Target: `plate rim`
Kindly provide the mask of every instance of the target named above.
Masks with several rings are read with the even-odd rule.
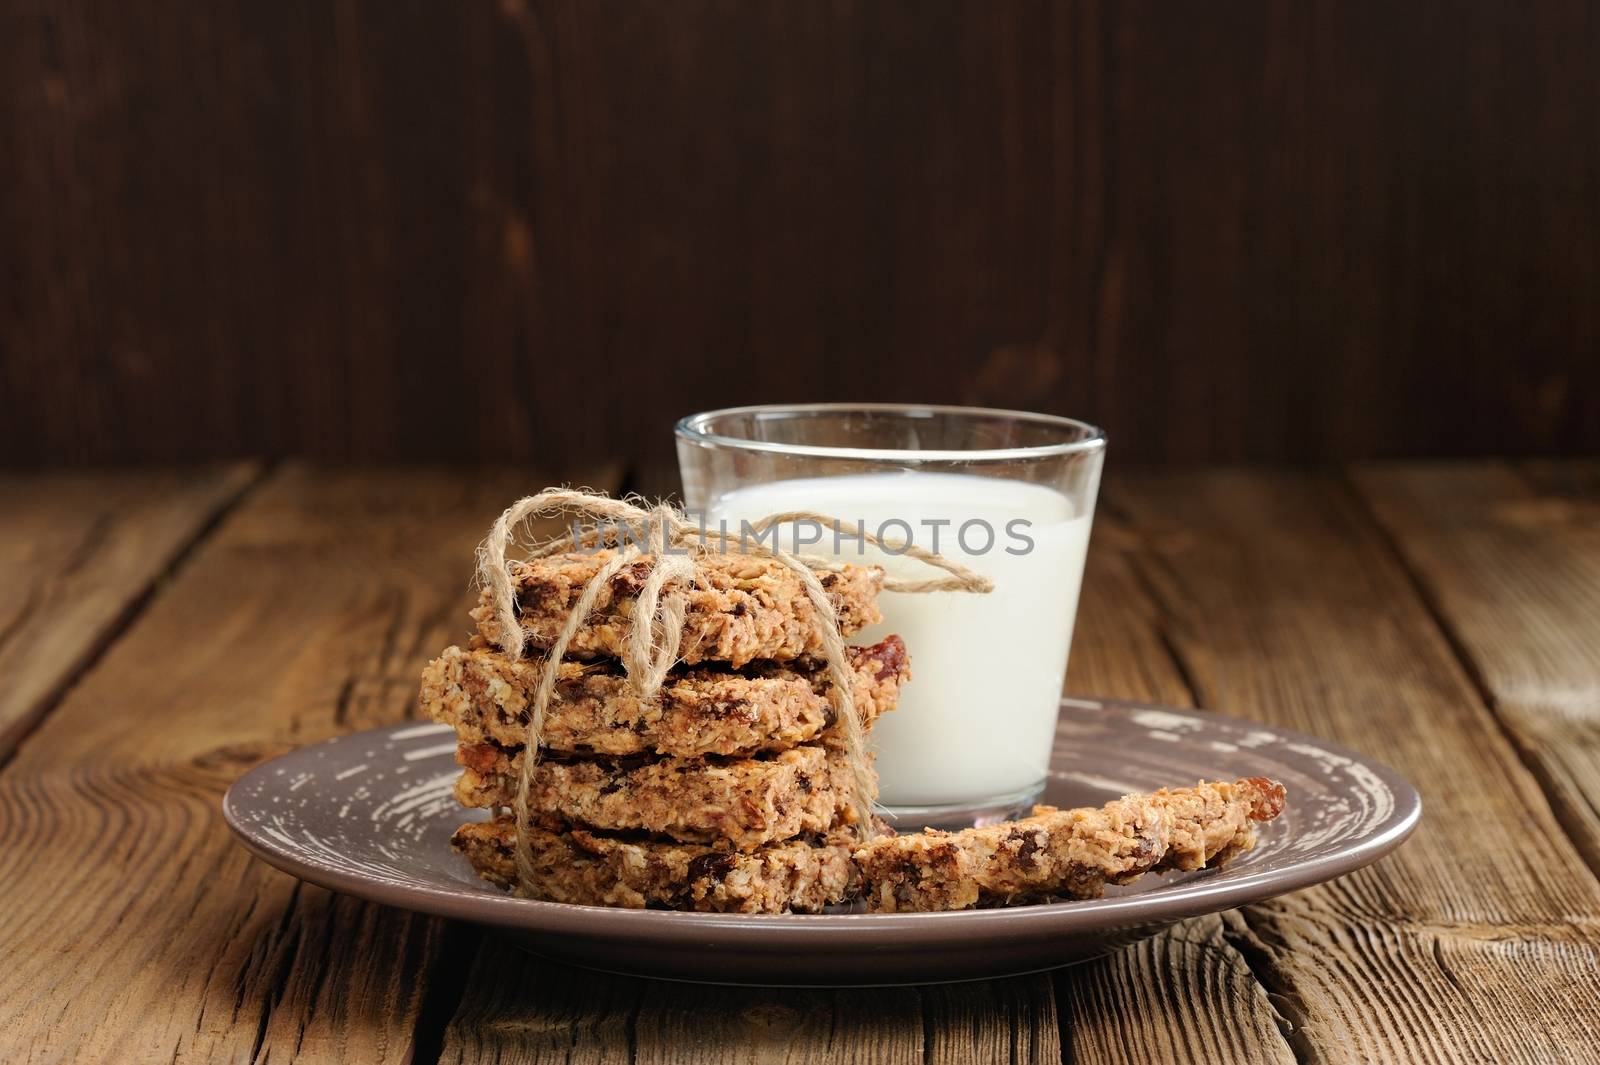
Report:
[[[1342,876],[1372,864],[1398,848],[1419,825],[1423,806],[1420,792],[1393,768],[1334,742],[1295,730],[1208,710],[1112,697],[1063,696],[1063,710],[1098,704],[1101,712],[1157,711],[1193,716],[1243,729],[1270,729],[1277,740],[1314,745],[1331,756],[1346,758],[1374,773],[1394,797],[1393,809],[1362,836],[1332,852],[1291,861],[1285,865],[1219,880],[1204,875],[1160,890],[1107,898],[940,912],[815,914],[728,914],[596,906],[517,898],[510,895],[387,880],[322,864],[252,829],[235,810],[246,784],[276,772],[281,761],[327,745],[363,738],[380,741],[427,723],[412,719],[379,728],[342,734],[280,754],[244,772],[223,794],[221,808],[226,822],[245,849],[270,865],[308,883],[380,904],[517,931],[573,935],[602,940],[676,941],[687,935],[726,934],[718,946],[735,949],[745,943],[804,938],[807,951],[885,945],[901,950],[917,948],[920,933],[936,933],[923,941],[930,952],[949,949],[953,940],[982,940],[1116,929],[1166,924],[1273,898]]]

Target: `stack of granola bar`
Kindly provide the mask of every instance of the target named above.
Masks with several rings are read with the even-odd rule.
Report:
[[[568,647],[546,715],[528,797],[533,897],[570,903],[730,912],[812,912],[852,896],[860,885],[852,851],[865,810],[859,809],[822,658],[822,623],[797,574],[771,559],[730,553],[702,558],[700,580],[679,589],[686,599],[679,663],[654,695],[640,696],[619,664],[632,633],[635,603],[654,562],[642,557],[611,579]],[[492,811],[489,819],[462,825],[453,842],[484,878],[508,888],[517,882],[515,805],[533,696],[544,660],[583,589],[613,554],[603,551],[552,556],[514,565],[512,573],[529,657],[512,661],[499,651],[497,618],[487,596],[473,614],[479,631],[466,649],[450,647],[424,672],[421,695],[424,712],[456,729],[463,772],[455,790],[461,804]],[[894,706],[908,672],[905,646],[895,636],[873,646],[849,648],[855,707],[864,726]],[[845,638],[880,620],[876,602],[884,574],[875,567],[848,567],[819,575]]]

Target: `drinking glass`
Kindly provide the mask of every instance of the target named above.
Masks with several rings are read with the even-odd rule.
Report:
[[[724,520],[735,535],[740,523],[778,512],[807,510],[839,519],[838,528],[786,526],[781,541],[785,549],[882,566],[893,576],[917,579],[943,576],[895,549],[870,546],[849,534],[859,526],[879,536],[928,547],[993,579],[993,592],[883,593],[879,604],[885,621],[850,638],[865,645],[895,632],[907,643],[912,674],[896,710],[876,721],[871,736],[881,783],[880,801],[895,820],[935,825],[973,824],[1003,819],[1030,805],[1044,790],[1106,442],[1103,431],[1081,421],[1050,415],[978,408],[884,404],[813,404],[741,407],[696,414],[679,421],[675,431],[686,506],[716,528]]]

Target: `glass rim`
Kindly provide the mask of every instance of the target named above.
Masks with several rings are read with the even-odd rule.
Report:
[[[1063,416],[998,408],[951,405],[891,403],[812,403],[804,404],[760,404],[724,408],[692,414],[680,419],[674,427],[675,437],[696,444],[763,453],[823,458],[893,461],[952,461],[969,462],[1029,460],[1103,450],[1107,439],[1104,430],[1085,421]],[[746,414],[775,414],[842,413],[850,412],[897,414],[979,416],[1008,418],[1040,426],[1074,430],[1080,436],[1059,443],[1010,448],[972,449],[939,449],[866,448],[784,443],[747,439],[713,432],[705,426],[716,418]]]

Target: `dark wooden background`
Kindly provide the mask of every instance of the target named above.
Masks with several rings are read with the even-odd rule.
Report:
[[[1074,413],[1107,426],[1119,459],[1312,461],[1343,456],[1600,452],[1600,7],[1572,0],[1333,3],[447,2],[230,0],[152,3],[0,1],[0,463],[150,462],[247,453],[361,460],[498,457],[558,466],[595,453],[658,461],[675,415],[738,402],[861,398],[985,403]]]

